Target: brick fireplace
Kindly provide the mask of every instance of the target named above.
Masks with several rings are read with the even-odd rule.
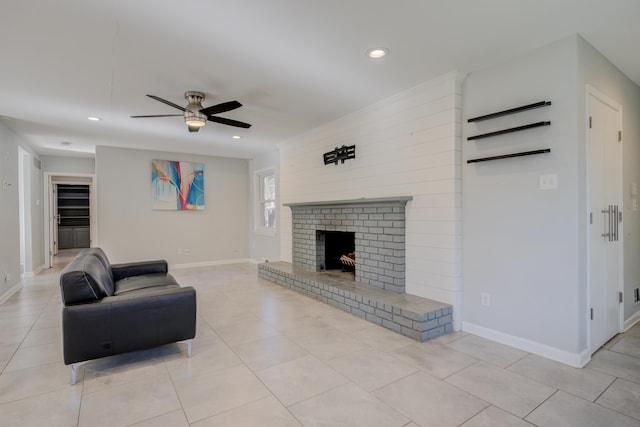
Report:
[[[405,207],[411,197],[389,198],[286,204],[292,210],[292,263],[280,262],[259,264],[258,269],[259,277],[301,293],[369,321],[419,341],[425,341],[453,331],[453,313],[450,305],[405,293]],[[333,233],[343,233],[352,235],[355,249],[355,275],[350,273],[333,274],[325,271],[332,261],[326,258],[328,240],[334,239]],[[351,250],[351,243],[340,243],[338,252]],[[340,236],[341,242],[348,241],[345,236]]]
[[[293,240],[292,244],[293,252],[292,257],[293,265],[316,271],[324,271],[327,265],[325,257],[326,232],[343,232],[354,233],[356,259],[355,274],[355,281],[400,293],[405,293],[405,205],[412,197],[393,198],[286,204],[292,211]]]

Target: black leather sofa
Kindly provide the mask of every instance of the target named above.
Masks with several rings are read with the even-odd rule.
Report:
[[[62,323],[64,363],[72,367],[71,383],[75,384],[77,366],[83,362],[107,356],[154,347],[180,341],[187,341],[189,358],[191,355],[191,341],[196,335],[196,293],[194,287],[181,287],[169,273],[166,261],[146,261],[111,265],[104,251],[98,247],[82,250],[63,270],[60,276],[60,286],[63,304]]]

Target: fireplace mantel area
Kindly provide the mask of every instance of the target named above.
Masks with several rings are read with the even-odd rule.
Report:
[[[292,263],[281,262],[260,264],[258,269],[260,277],[336,307],[357,316],[417,340],[425,341],[453,331],[452,309],[450,305],[405,293],[405,246],[406,232],[405,209],[412,196],[295,203],[283,204],[292,210]],[[329,269],[337,263],[328,257],[343,259],[344,271]],[[338,245],[330,243],[335,235],[344,233]],[[342,252],[333,253],[328,249],[338,246]]]

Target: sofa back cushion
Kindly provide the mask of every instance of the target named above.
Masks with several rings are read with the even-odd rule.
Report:
[[[112,296],[114,293],[114,285],[111,274],[110,268],[106,268],[103,261],[95,254],[88,251],[83,251],[62,270],[60,277],[60,285],[63,302],[66,305],[77,304],[97,301],[106,296]]]
[[[110,282],[115,282],[113,277],[113,273],[110,262],[107,257],[105,253],[101,248],[97,247],[89,248],[83,250],[80,254],[92,254],[96,256],[101,262],[107,271],[110,277]],[[113,289],[108,294],[112,296],[114,292]]]

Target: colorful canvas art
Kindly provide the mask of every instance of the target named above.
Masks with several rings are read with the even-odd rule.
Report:
[[[151,169],[151,175],[152,209],[157,210],[204,210],[204,164],[177,161],[159,160],[152,160]]]

